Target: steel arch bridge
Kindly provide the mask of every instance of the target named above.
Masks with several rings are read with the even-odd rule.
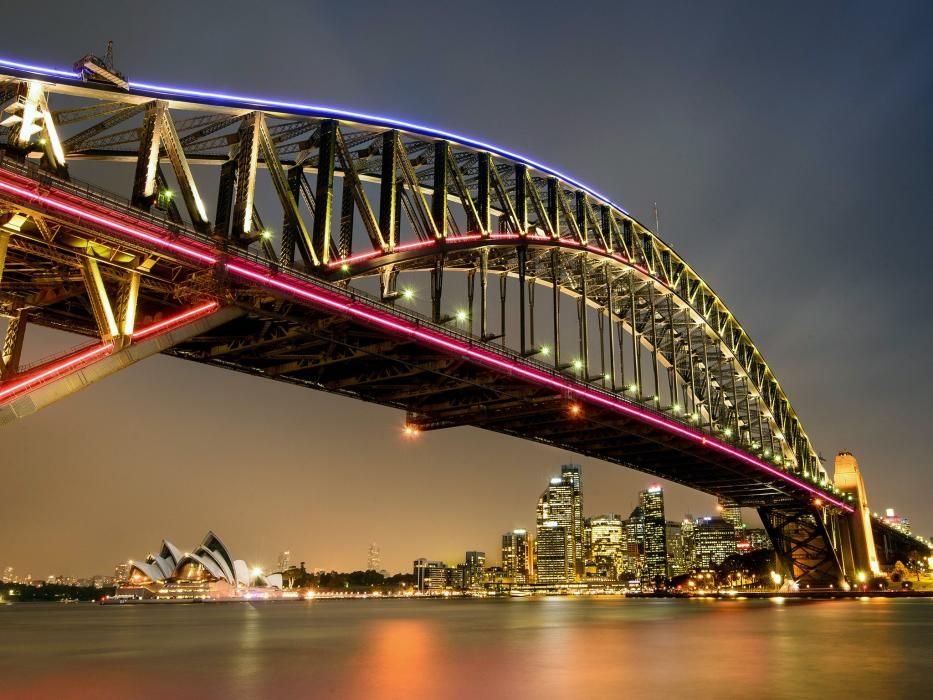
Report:
[[[814,584],[838,583],[878,564],[851,542],[866,538],[864,490],[846,490],[831,481],[781,386],[750,337],[712,289],[671,247],[611,200],[556,170],[488,144],[421,126],[321,107],[129,82],[108,61],[88,56],[66,71],[0,60],[0,310],[8,319],[0,379],[0,423],[18,418],[156,351],[406,410],[408,431],[470,425],[550,444],[661,476],[758,509],[790,576]],[[19,362],[27,322],[95,338],[91,345],[31,368]],[[926,543],[885,532],[885,559]]]

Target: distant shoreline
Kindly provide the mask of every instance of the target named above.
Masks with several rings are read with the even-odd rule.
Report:
[[[599,599],[668,600],[707,600],[726,601],[771,599],[781,601],[806,600],[849,600],[875,598],[902,599],[913,598],[933,598],[933,591],[841,591],[821,590],[801,592],[717,592],[687,595],[659,593],[639,593],[635,592],[586,594],[558,593],[538,593],[528,596],[521,596],[521,600],[553,598]],[[90,603],[107,606],[143,605],[152,606],[233,603],[252,603],[271,604],[347,600],[410,600],[433,601],[464,600],[512,600],[513,596],[505,595],[481,596],[457,595],[402,596],[380,595],[335,595],[319,594],[310,599],[259,600],[233,599],[177,600],[114,600],[69,601],[69,605],[81,603]],[[51,604],[55,601],[39,600],[25,601],[3,601],[2,605],[22,605],[34,603]]]

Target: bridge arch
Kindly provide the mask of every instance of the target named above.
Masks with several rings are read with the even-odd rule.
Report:
[[[556,288],[561,297],[584,299],[578,332],[583,368],[590,379],[589,325],[608,330],[610,354],[614,327],[630,337],[617,339],[618,358],[609,363],[609,384],[657,407],[687,414],[696,424],[759,455],[818,481],[826,478],[821,462],[788,398],[754,342],[709,284],[664,241],[607,197],[566,174],[521,155],[478,140],[394,119],[312,105],[134,82],[87,82],[81,74],[0,62],[0,108],[13,115],[15,105],[33,100],[57,128],[38,132],[33,141],[46,141],[44,158],[57,172],[80,171],[85,162],[136,164],[130,197],[138,208],[160,207],[177,224],[187,224],[283,265],[303,267],[324,278],[352,283],[378,274],[382,299],[405,305],[393,283],[400,272],[429,271],[435,279],[455,270],[475,275],[518,279],[520,336],[524,337],[527,282]],[[648,381],[633,378],[642,374],[641,345],[655,356]],[[216,205],[209,217],[203,194],[216,188]],[[208,184],[204,166],[219,167],[219,180]],[[178,200],[160,201],[160,193],[172,190],[182,195]],[[553,337],[554,362],[561,366],[560,341]],[[624,353],[627,344],[632,366],[626,377]],[[433,297],[442,294],[442,283],[431,284]],[[265,226],[270,210],[280,224]],[[668,406],[661,407],[664,379]],[[442,301],[433,300],[435,321]],[[658,363],[668,376],[658,376]]]

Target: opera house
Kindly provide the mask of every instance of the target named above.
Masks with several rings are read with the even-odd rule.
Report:
[[[223,600],[280,597],[282,586],[282,574],[264,575],[261,571],[249,568],[244,560],[232,558],[223,542],[212,532],[208,532],[199,546],[191,552],[182,553],[172,542],[163,541],[158,554],[150,554],[144,561],[130,560],[129,580],[118,588],[114,597],[118,599],[167,600]]]

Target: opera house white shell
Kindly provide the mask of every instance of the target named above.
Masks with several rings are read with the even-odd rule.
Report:
[[[224,599],[266,597],[266,593],[282,590],[282,574],[264,575],[258,571],[250,570],[245,561],[232,558],[223,542],[212,532],[208,532],[196,549],[183,553],[171,542],[163,541],[158,554],[151,554],[143,561],[131,560],[129,580],[117,590],[117,597],[180,599]]]

